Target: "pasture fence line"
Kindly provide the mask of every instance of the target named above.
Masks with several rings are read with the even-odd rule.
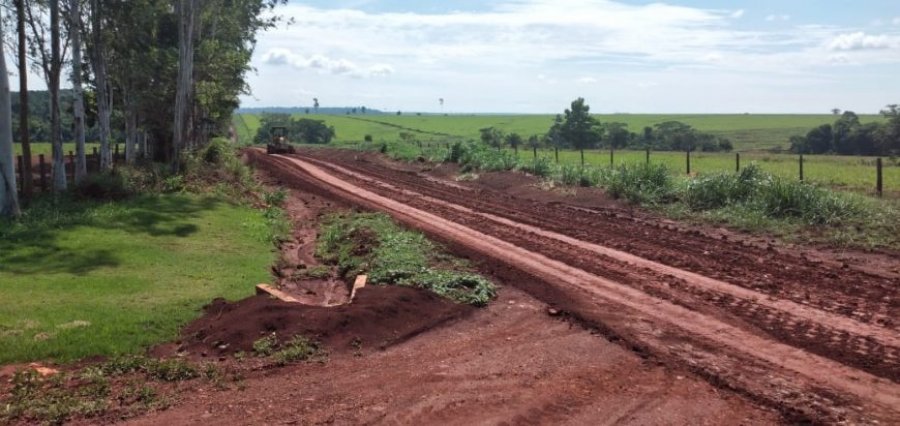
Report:
[[[38,154],[36,167],[32,167],[32,175],[30,178],[32,183],[37,182],[38,185],[33,185],[33,188],[39,188],[41,193],[49,191],[48,178],[52,171],[45,154]],[[23,188],[25,181],[28,177],[24,175],[25,158],[21,155],[16,156],[15,167],[16,181],[20,197],[23,197]],[[69,151],[63,154],[63,161],[64,171],[70,185],[74,182],[75,170],[75,155],[73,151]],[[97,148],[94,146],[92,154],[86,154],[86,164],[88,174],[98,173],[100,169],[100,156]],[[125,155],[124,150],[120,155],[119,144],[114,144],[113,165],[122,164],[125,160]],[[35,157],[31,160],[34,164]]]

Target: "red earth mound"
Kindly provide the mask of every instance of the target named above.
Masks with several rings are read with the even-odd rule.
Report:
[[[206,306],[204,316],[184,328],[177,350],[195,356],[221,356],[252,351],[254,341],[274,332],[281,341],[300,335],[319,341],[332,353],[376,348],[381,349],[407,340],[421,333],[471,313],[477,308],[455,303],[423,290],[405,287],[383,286],[370,286],[359,290],[352,304],[329,308],[288,303],[265,296],[257,296],[231,303],[219,298]]]

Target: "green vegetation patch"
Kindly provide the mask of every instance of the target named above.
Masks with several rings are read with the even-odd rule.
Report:
[[[491,282],[476,274],[459,271],[469,269],[462,260],[449,257],[437,246],[419,233],[402,229],[385,214],[361,214],[335,215],[325,219],[321,230],[316,255],[327,262],[337,265],[340,274],[348,280],[360,274],[368,274],[369,282],[375,284],[409,286],[423,288],[457,302],[479,306],[485,305],[496,295],[496,288]]]
[[[148,346],[175,338],[181,326],[199,315],[201,307],[216,296],[236,300],[253,294],[253,284],[268,280],[268,268],[275,258],[272,243],[274,222],[258,210],[231,203],[220,197],[209,197],[180,193],[138,196],[114,202],[49,197],[37,200],[19,222],[0,222],[0,318],[0,364],[49,359],[65,362],[96,355],[114,355],[140,352]]]

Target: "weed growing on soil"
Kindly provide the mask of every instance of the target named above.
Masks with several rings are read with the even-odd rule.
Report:
[[[199,369],[183,360],[160,360],[143,357],[129,356],[114,359],[102,364],[91,366],[74,373],[61,373],[44,378],[32,369],[16,371],[7,396],[0,397],[0,423],[20,421],[50,424],[62,424],[74,417],[87,419],[101,417],[112,409],[121,409],[123,413],[135,414],[144,410],[166,406],[168,400],[160,397],[158,390],[146,381],[174,382],[193,379],[200,376]],[[207,364],[203,374],[213,383],[215,378],[222,376],[214,366]],[[134,374],[143,375],[145,379],[135,379]]]
[[[277,365],[281,366],[298,361],[304,361],[312,358],[317,355],[321,354],[322,352],[318,344],[302,336],[296,336],[284,344],[282,349],[274,353],[274,359]]]
[[[323,261],[337,265],[340,275],[349,280],[362,273],[367,273],[372,284],[400,285],[424,288],[457,302],[480,306],[487,304],[494,297],[496,289],[493,284],[481,276],[432,266],[443,263],[439,248],[419,233],[402,229],[384,214],[352,214],[331,216],[325,220],[321,230],[316,253]]]
[[[257,340],[253,344],[253,350],[255,355],[258,356],[263,357],[271,355],[275,350],[278,344],[277,337],[275,333],[270,334]]]

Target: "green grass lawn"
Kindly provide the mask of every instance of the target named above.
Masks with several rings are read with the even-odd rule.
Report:
[[[311,115],[299,114],[294,116],[322,120],[336,129],[336,139],[340,141],[362,141],[365,135],[372,135],[376,141],[388,141],[397,139],[400,131],[414,132],[422,140],[444,140],[448,135],[468,139],[479,139],[479,128],[496,127],[506,132],[515,132],[527,137],[534,134],[546,134],[553,121],[554,115],[423,115],[405,114],[400,116],[392,115]],[[596,116],[602,122],[627,122],[630,131],[641,133],[643,128],[667,121],[680,121],[693,126],[699,130],[726,137],[732,140],[736,149],[741,151],[770,149],[779,146],[785,149],[789,147],[789,138],[794,135],[804,135],[815,126],[834,122],[835,117],[831,115],[764,115],[718,114],[669,115],[661,114],[614,114]],[[259,127],[259,114],[236,114],[234,119],[239,137],[252,139]],[[882,119],[875,115],[862,115],[860,120],[868,122]]]
[[[181,326],[199,315],[201,307],[216,297],[236,299],[251,295],[256,283],[269,281],[268,270],[275,257],[271,240],[271,228],[261,212],[229,203],[220,199],[188,195],[140,196],[118,203],[88,203],[67,201],[58,207],[34,206],[23,220],[16,224],[0,221],[0,364],[38,360],[71,361],[90,356],[141,352],[149,346],[175,338]]]
[[[42,154],[46,155],[46,159],[49,163],[52,151],[52,145],[49,143],[32,143],[31,146],[32,155],[35,156]],[[75,143],[63,143],[63,149],[64,153],[75,152]],[[99,143],[86,143],[86,153],[91,154],[93,149],[95,148],[99,149]],[[15,143],[14,146],[14,151],[15,155],[21,155],[22,151],[21,144]],[[120,147],[121,150],[124,147]]]

